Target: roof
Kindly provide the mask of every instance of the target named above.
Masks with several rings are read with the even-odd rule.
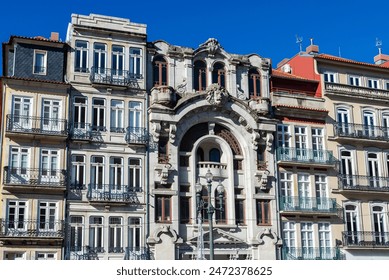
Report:
[[[384,64],[377,65],[377,64],[361,62],[349,59],[339,57],[331,55],[325,54],[322,54],[315,56],[315,58],[328,60],[345,63],[348,63],[356,65],[371,67],[385,69],[389,68],[389,65],[384,63]]]
[[[5,79],[19,80],[24,81],[39,82],[55,84],[64,85],[70,85],[69,83],[65,82],[56,81],[50,80],[44,80],[29,78],[16,77],[10,76],[2,76],[0,78]]]
[[[274,105],[274,107],[288,108],[293,109],[307,110],[312,111],[325,112],[329,112],[328,110],[324,109],[312,108],[300,106],[294,106],[290,105],[278,104],[279,105]]]
[[[320,81],[305,78],[303,77],[288,73],[282,71],[277,69],[272,69],[272,76],[273,76],[281,78],[285,78],[290,79],[299,80],[307,82],[317,83]]]
[[[22,39],[31,40],[42,41],[56,43],[65,44],[67,43],[58,40],[54,40],[48,39],[44,37],[40,36],[31,37],[23,36],[11,35],[9,41],[10,42],[14,39]]]

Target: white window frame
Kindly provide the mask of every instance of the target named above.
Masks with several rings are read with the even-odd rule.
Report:
[[[124,75],[125,63],[125,58],[124,60],[125,54],[125,50],[124,46],[118,45],[112,45],[111,62],[111,66],[112,76],[116,77],[116,78],[125,76]],[[114,64],[116,64],[115,66],[114,68]]]
[[[57,260],[57,253],[53,252],[36,252],[36,260]]]
[[[74,70],[75,72],[88,73],[89,71],[89,42],[87,41],[80,40],[76,40],[75,43],[75,57]],[[79,64],[78,70],[76,67],[78,63],[77,62],[77,53],[81,54],[80,55]],[[77,43],[86,43],[86,48],[83,46],[77,46]],[[84,60],[85,58],[85,65],[83,65]]]
[[[131,47],[130,48],[130,66],[129,68],[130,78],[142,79],[143,67],[143,59],[142,50],[141,48]],[[138,53],[134,53],[134,50],[139,51],[139,55]]]
[[[106,129],[105,122],[106,122],[105,118],[106,114],[106,99],[102,98],[93,98],[92,101],[92,129],[94,130],[101,131],[105,131]],[[103,101],[102,104],[95,104],[95,101]],[[95,122],[96,119],[96,124]]]
[[[367,78],[367,87],[374,89],[380,89],[381,87],[380,88],[380,83],[379,79],[373,78]]]
[[[27,229],[27,225],[26,221],[28,220],[28,201],[23,200],[19,200],[9,199],[11,200],[7,200],[7,230],[10,231],[26,230]],[[11,223],[10,215],[11,209],[14,209],[13,218]],[[21,222],[19,219],[21,216],[23,219]]]
[[[17,131],[19,127],[20,127],[24,129],[31,129],[32,127],[32,117],[33,99],[32,97],[22,96],[13,96],[12,99],[12,118],[13,125],[12,129],[16,129]],[[17,109],[16,108],[17,103],[20,107]],[[18,114],[15,113],[18,110]]]
[[[316,255],[314,250],[315,246],[315,241],[314,226],[313,222],[305,222],[305,221],[300,223],[300,229],[301,243],[302,253],[303,259],[315,259]]]
[[[332,83],[336,83],[338,82],[338,78],[337,76],[338,74],[336,72],[326,71],[324,72],[323,73],[323,77],[325,82]]]
[[[111,191],[122,191],[123,189],[124,175],[124,161],[123,157],[119,157],[115,156],[116,157],[110,157],[110,185]]]
[[[69,242],[70,250],[73,252],[81,252],[83,251],[85,230],[84,217],[82,216],[75,215],[71,215],[69,218],[69,224],[70,228],[69,233]]]
[[[112,216],[110,217],[109,218],[109,223],[108,228],[109,226],[108,236],[108,240],[109,252],[114,253],[121,253],[123,250],[123,218],[118,216]]]
[[[33,74],[38,75],[46,75],[47,71],[47,51],[41,50],[34,50],[33,65]],[[36,65],[37,61],[37,55],[43,55],[43,65],[39,66]],[[43,69],[39,69],[42,71],[37,71],[37,67],[41,67]]]
[[[362,86],[361,81],[362,83],[361,78],[362,77],[355,75],[349,75],[348,79],[349,85],[354,86]]]
[[[58,223],[58,202],[54,201],[39,201],[38,214],[38,225],[39,231],[44,232],[54,232],[60,229],[60,225]]]
[[[71,157],[72,173],[71,179],[72,179],[71,183],[73,188],[81,189],[85,187],[86,183],[86,156],[81,154],[72,154]],[[78,160],[82,158],[82,161]]]
[[[142,160],[139,158],[130,158],[128,159],[129,163],[128,162],[129,171],[128,178],[129,182],[128,186],[130,191],[141,191],[142,187]]]
[[[93,250],[97,252],[103,252],[104,246],[104,217],[100,216],[90,216],[89,219],[89,247]]]
[[[94,72],[97,74],[106,74],[107,62],[107,45],[104,43],[99,42],[95,42],[93,46],[93,60],[94,66],[93,64],[94,70]],[[97,45],[104,46],[104,49],[96,48]],[[97,59],[97,65],[95,65]]]
[[[101,189],[105,183],[105,157],[103,156],[98,155],[95,155],[91,156],[91,177],[90,181],[94,188]],[[98,162],[94,161],[97,159],[102,159],[102,162]]]
[[[113,132],[120,133],[124,133],[124,101],[120,100],[115,100],[114,98],[111,102],[110,127],[110,131]]]
[[[142,218],[138,217],[129,217],[128,220],[128,245],[127,247],[130,252],[135,254],[142,251],[142,246],[143,242],[142,235]]]

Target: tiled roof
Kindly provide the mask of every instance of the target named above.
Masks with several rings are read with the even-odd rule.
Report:
[[[9,42],[10,42],[14,39],[21,39],[32,40],[48,42],[57,43],[65,44],[67,43],[57,40],[53,40],[45,38],[41,36],[30,37],[24,36],[11,35]]]
[[[48,83],[64,85],[70,85],[70,84],[66,82],[62,82],[50,80],[44,80],[29,78],[16,77],[10,76],[3,76],[0,78],[7,79],[20,80],[24,81],[39,82]]]
[[[330,60],[340,62],[349,63],[357,65],[372,67],[379,68],[389,68],[389,65],[385,64],[377,65],[377,64],[361,62],[349,59],[347,59],[331,55],[325,54],[321,54],[314,57],[316,58]]]
[[[279,105],[274,105],[274,107],[290,108],[293,109],[307,110],[312,111],[325,112],[329,112],[328,110],[322,109],[312,108],[300,106],[294,106],[290,105],[278,104]]]
[[[272,69],[272,76],[283,78],[299,80],[311,82],[318,83],[318,81],[310,79],[309,79],[299,76],[284,72],[280,70],[276,69]]]

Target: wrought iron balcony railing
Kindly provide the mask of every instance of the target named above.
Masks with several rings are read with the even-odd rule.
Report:
[[[6,131],[9,132],[26,134],[39,134],[61,136],[67,136],[68,132],[67,121],[68,120],[55,118],[35,117],[30,116],[14,115],[8,114],[6,118]]]
[[[101,247],[80,246],[71,246],[66,248],[67,254],[67,258],[71,260],[97,260],[98,258],[98,253],[103,253],[105,248]]]
[[[50,220],[46,221],[34,220],[4,220],[0,219],[0,236],[5,237],[31,237],[54,238],[62,238],[64,235],[64,224],[63,220]]]
[[[124,185],[104,184],[89,184],[88,188],[87,197],[90,201],[113,202],[137,203],[140,203],[138,198],[137,193],[141,192],[141,188],[132,188],[128,186]]]
[[[342,255],[339,249],[335,247],[324,248],[318,247],[282,247],[282,259],[285,260],[339,260],[343,259]]]
[[[55,187],[66,187],[67,183],[67,177],[66,170],[60,169],[31,168],[16,167],[4,166],[3,181],[5,185],[24,185],[34,187],[38,186]]]
[[[389,127],[377,126],[368,125],[351,123],[336,123],[333,125],[334,131],[334,137],[343,137],[363,139],[389,141]]]
[[[343,84],[326,82],[325,84],[325,88],[326,94],[330,93],[341,94],[345,96],[349,96],[353,98],[360,97],[366,98],[389,99],[389,91],[387,90],[368,88],[366,87],[354,86]]]
[[[282,196],[280,199],[280,210],[296,212],[304,212],[327,213],[334,213],[338,214],[341,209],[337,204],[335,199],[331,198],[308,197],[286,196]]]
[[[356,247],[382,247],[389,248],[389,232],[362,231],[344,231],[346,232],[342,232],[343,238],[343,245],[345,246]]]
[[[150,252],[148,248],[144,247],[126,247],[125,250],[125,254],[124,259],[127,260],[150,260]]]
[[[134,74],[127,70],[116,69],[106,68],[92,67],[90,75],[90,79],[92,83],[106,84],[122,86],[129,86],[133,84],[137,79],[142,79],[142,75],[140,74]]]
[[[128,144],[147,144],[148,140],[148,134],[146,129],[141,127],[127,127],[126,132],[125,139]]]
[[[279,161],[314,164],[335,165],[337,162],[336,158],[333,155],[332,151],[324,150],[303,149],[297,148],[292,148],[278,147],[276,153],[278,162]]]
[[[343,190],[364,191],[385,192],[389,192],[389,177],[379,177],[355,175],[339,175],[338,178],[339,185],[339,189]]]
[[[78,140],[89,140],[92,138],[91,125],[88,123],[72,123],[70,127],[70,135],[71,139]]]

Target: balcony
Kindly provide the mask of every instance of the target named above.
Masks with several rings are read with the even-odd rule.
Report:
[[[218,162],[199,161],[197,165],[197,166],[199,170],[199,176],[201,177],[205,177],[205,176],[208,171],[208,170],[212,173],[214,180],[217,180],[222,178],[226,178],[228,177],[227,170],[227,164]]]
[[[389,177],[374,177],[370,176],[352,175],[338,175],[338,181],[339,189],[342,190],[347,191],[376,192],[380,192],[389,193]]]
[[[102,184],[91,184],[88,186],[87,197],[90,202],[95,202],[99,203],[100,202],[104,203],[108,202],[113,203],[125,203],[138,204],[139,200],[137,196],[137,193],[142,191],[140,187],[138,188],[132,188],[124,185]]]
[[[309,248],[303,247],[282,247],[282,259],[285,260],[342,260],[343,258],[342,254],[341,254],[339,249],[334,247],[330,248],[310,247]]]
[[[277,161],[280,163],[286,163],[298,165],[307,165],[305,164],[320,166],[334,166],[337,164],[337,160],[333,155],[332,151],[322,150],[305,149],[295,148],[291,148],[279,147],[276,151]]]
[[[147,144],[148,140],[148,136],[147,131],[145,128],[137,127],[127,127],[126,131],[125,140],[128,144],[143,144],[141,145]]]
[[[148,248],[144,247],[126,247],[125,250],[125,254],[124,259],[127,260],[150,260],[150,252]]]
[[[73,123],[70,128],[70,138],[75,141],[90,141],[92,138],[92,132],[91,125],[88,123]]]
[[[0,219],[0,237],[2,238],[6,237],[19,238],[63,238],[64,234],[64,224],[63,220],[52,220],[48,221],[30,220],[4,220]]]
[[[352,98],[376,99],[385,100],[389,100],[389,91],[385,90],[369,88],[364,87],[354,86],[343,84],[325,82],[325,95],[331,94],[343,96],[348,96]]]
[[[282,196],[280,199],[280,210],[284,213],[305,213],[303,214],[309,213],[317,215],[320,214],[331,215],[335,215],[339,216],[342,212],[342,207],[338,206],[335,199],[329,198],[308,197],[286,196]]]
[[[17,134],[22,136],[34,134],[35,135],[37,134],[45,136],[54,136],[67,137],[68,133],[67,120],[63,119],[54,118],[34,117],[28,116],[14,115],[8,114],[6,117],[6,132],[8,133]]]
[[[92,67],[90,75],[90,80],[92,84],[111,85],[121,87],[138,87],[137,80],[144,78],[139,74],[130,73],[130,71],[126,70]]]
[[[384,232],[364,231],[346,231],[342,232],[343,240],[343,245],[348,247],[365,248],[389,248],[389,232]]]
[[[67,258],[71,260],[98,260],[98,253],[103,253],[104,249],[101,247],[80,246],[71,246],[73,247],[68,247],[69,249],[68,254],[69,254]]]
[[[5,166],[3,176],[3,182],[5,186],[20,187],[31,188],[39,187],[56,189],[63,190],[66,188],[67,182],[67,177],[66,170],[60,169],[51,169],[33,168],[13,167]]]
[[[350,138],[380,141],[389,141],[389,127],[375,126],[359,124],[349,123],[335,123],[333,126],[334,132],[334,136],[338,138]]]

